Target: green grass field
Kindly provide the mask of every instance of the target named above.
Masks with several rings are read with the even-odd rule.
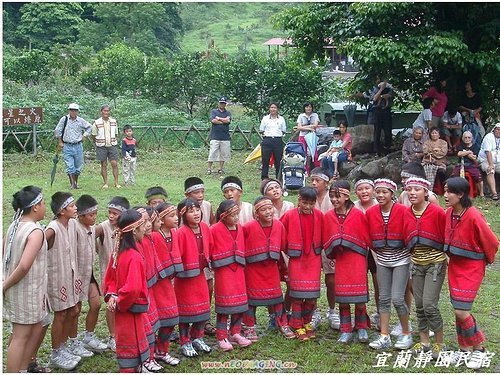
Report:
[[[186,52],[205,51],[213,40],[216,47],[223,53],[234,54],[241,50],[250,49],[266,52],[268,47],[262,44],[273,37],[283,37],[283,31],[273,29],[270,17],[290,5],[287,3],[181,3],[181,17],[184,23],[186,31],[181,41],[181,51]]]
[[[263,372],[264,370],[244,369],[202,369],[201,361],[271,360],[297,363],[294,369],[266,370],[266,372],[361,372],[369,373],[394,372],[432,373],[437,372],[472,372],[464,367],[456,368],[435,367],[432,362],[424,368],[413,367],[414,361],[405,369],[392,367],[398,353],[391,350],[392,357],[387,363],[389,367],[376,368],[378,354],[363,344],[356,343],[345,347],[335,343],[340,334],[327,328],[327,323],[321,323],[317,340],[301,343],[295,340],[287,341],[274,332],[267,332],[267,311],[259,309],[258,314],[260,341],[245,349],[236,349],[228,354],[217,351],[197,359],[183,359],[180,365],[175,368],[165,368],[163,372]],[[171,201],[177,204],[183,197],[183,180],[188,176],[197,175],[203,178],[206,188],[206,196],[216,208],[222,199],[219,176],[204,176],[208,149],[166,150],[139,154],[137,184],[131,187],[103,190],[99,164],[95,161],[87,162],[80,180],[81,189],[73,192],[77,197],[85,193],[93,195],[99,202],[98,222],[105,219],[107,202],[114,195],[125,195],[132,205],[145,204],[144,195],[146,188],[159,184],[167,190]],[[3,234],[9,224],[13,213],[11,206],[12,194],[25,185],[32,184],[42,187],[47,205],[52,194],[57,191],[68,191],[68,179],[64,173],[63,160],[59,162],[54,186],[50,188],[50,175],[53,154],[41,153],[36,157],[20,154],[5,154],[3,158]],[[487,349],[496,353],[489,368],[483,368],[482,372],[500,372],[500,314],[498,306],[500,276],[498,263],[488,266],[484,284],[474,305],[473,312],[487,336]],[[244,181],[244,200],[251,202],[259,195],[260,175],[257,164],[242,165],[248,152],[233,152],[233,158],[226,168],[227,174],[235,174]],[[81,361],[75,372],[118,372],[118,367],[111,351]],[[441,295],[440,307],[445,320],[445,342],[456,349],[456,340],[453,314],[448,295],[448,288],[446,282]],[[495,233],[500,234],[500,207],[493,205],[491,200],[478,200],[475,204],[483,210]],[[48,334],[39,353],[42,362],[47,362],[50,351],[50,334]],[[106,338],[107,330],[102,312],[96,332],[102,338]],[[327,307],[326,294],[323,289],[319,305],[324,316]],[[4,361],[9,326],[4,323],[3,330]],[[373,297],[368,304],[369,314],[375,312]],[[178,356],[179,345],[174,343],[170,349]],[[291,193],[286,199],[296,203],[296,193]],[[252,364],[249,362],[233,362],[234,366]],[[370,330],[370,339],[376,338],[376,330]],[[416,315],[412,312],[412,323],[416,326]],[[211,337],[207,341],[215,347],[215,339]],[[53,214],[47,212],[45,224]],[[394,313],[390,321],[395,322]],[[84,304],[84,313],[87,308]]]

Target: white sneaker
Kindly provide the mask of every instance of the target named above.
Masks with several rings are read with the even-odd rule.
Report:
[[[390,333],[391,336],[395,336],[398,337],[403,333],[401,324],[398,320],[398,323],[395,325]],[[409,323],[409,330],[411,334],[413,332],[413,328],[410,320]],[[429,334],[431,338],[434,334],[432,331],[429,331]],[[432,332],[432,336],[430,334]]]
[[[452,365],[456,367],[458,367],[467,363],[472,354],[472,352],[459,350],[453,352],[450,357],[450,365]]]
[[[321,317],[321,313],[319,309],[320,308],[316,308],[313,313],[312,318],[311,324],[313,328],[313,329],[317,329],[317,328],[321,322],[322,318]]]
[[[67,346],[67,350],[72,354],[76,356],[78,356],[82,358],[88,358],[93,356],[93,352],[88,350],[84,348],[83,343],[77,339],[70,339],[69,341],[69,345]]]
[[[391,348],[392,344],[390,336],[391,335],[385,336],[380,335],[377,339],[369,343],[369,347],[373,349],[380,350],[386,350]]]
[[[340,317],[338,312],[334,309],[330,309],[327,314],[327,319],[330,327],[333,329],[339,330],[340,328]]]
[[[82,341],[83,345],[85,348],[94,352],[101,352],[105,351],[108,347],[105,343],[101,341],[96,337],[94,332],[86,332],[83,337]]]
[[[65,356],[61,353],[61,349],[57,349],[59,350],[53,350],[50,356],[49,363],[48,365],[53,368],[59,368],[65,370],[72,370],[77,366],[78,362],[70,360],[67,356]]]
[[[149,371],[147,372],[155,372],[159,371],[163,369],[164,368],[155,361],[156,360],[148,359],[147,361],[142,364],[142,369],[145,369]]]
[[[468,361],[466,361],[466,367],[470,369],[479,369],[484,366],[484,360],[487,359],[487,352],[485,351],[474,350]]]
[[[429,333],[429,337],[433,337],[435,335],[434,331],[430,330],[428,331]]]
[[[412,334],[401,334],[398,338],[394,346],[395,348],[405,350],[410,349],[413,344],[413,339],[411,335]]]
[[[116,342],[115,338],[110,336],[108,340],[108,342],[107,347],[114,352],[116,352]]]

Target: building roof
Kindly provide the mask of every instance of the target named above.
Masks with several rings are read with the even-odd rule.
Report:
[[[290,38],[286,39],[280,38],[272,38],[262,44],[269,46],[277,46],[292,45],[292,41]]]

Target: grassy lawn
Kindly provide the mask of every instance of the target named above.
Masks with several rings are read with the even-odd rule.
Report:
[[[464,367],[456,368],[435,367],[433,362],[423,368],[414,367],[414,359],[406,369],[392,367],[398,352],[391,352],[392,357],[387,363],[389,367],[376,368],[377,353],[368,349],[366,344],[354,343],[347,347],[336,343],[340,333],[329,329],[324,321],[318,331],[318,339],[302,343],[295,340],[287,341],[276,333],[267,331],[267,311],[258,309],[259,333],[262,337],[259,342],[245,349],[236,349],[228,354],[217,351],[197,359],[182,360],[181,364],[175,368],[166,368],[164,372],[254,372],[254,369],[202,369],[200,361],[263,360],[289,361],[297,363],[294,369],[266,370],[276,372],[412,372],[416,373],[451,372],[472,372]],[[81,189],[73,193],[77,196],[86,193],[93,195],[99,202],[98,222],[103,221],[106,215],[106,204],[113,195],[125,195],[132,205],[145,204],[144,192],[147,188],[158,184],[163,186],[169,194],[170,201],[177,203],[183,198],[183,182],[186,177],[193,175],[201,176],[205,182],[207,198],[216,208],[222,199],[219,176],[204,176],[208,151],[205,149],[140,152],[136,185],[118,190],[114,188],[103,190],[99,164],[95,161],[88,161],[79,182]],[[30,155],[6,154],[3,159],[3,234],[9,224],[13,213],[11,206],[12,194],[25,185],[33,184],[42,187],[47,205],[55,191],[67,191],[69,181],[64,173],[64,162],[60,160],[54,186],[50,188],[50,174],[53,154],[42,153],[35,157]],[[489,368],[483,368],[483,372],[500,372],[500,312],[497,304],[500,294],[497,288],[500,282],[498,262],[488,267],[485,281],[473,309],[474,314],[487,336],[487,349],[496,353]],[[237,175],[243,180],[244,200],[251,202],[259,195],[260,175],[257,164],[242,165],[248,152],[233,152],[233,160],[227,165],[226,173]],[[112,352],[106,352],[81,362],[75,371],[82,372],[118,372],[118,367]],[[453,314],[448,295],[448,288],[446,282],[442,292],[440,304],[445,323],[445,342],[452,347],[457,348]],[[500,234],[500,207],[493,205],[491,200],[478,200],[475,204],[483,210],[495,233]],[[50,352],[50,334],[48,334],[39,353],[42,361],[47,363]],[[96,332],[100,338],[108,337],[102,310]],[[319,303],[323,317],[327,311],[326,294],[323,289]],[[3,326],[4,358],[8,334],[8,325]],[[373,297],[368,304],[369,314],[375,312]],[[178,355],[179,344],[174,343],[171,347],[173,354]],[[286,199],[296,203],[296,193],[291,193]],[[217,341],[211,336],[207,341],[215,347]],[[370,339],[376,338],[376,330],[370,330]],[[416,328],[416,318],[413,311],[411,319]],[[236,366],[250,363],[234,362]],[[52,214],[47,212],[47,223]],[[392,324],[397,319],[392,315]],[[84,304],[84,313],[87,308]]]

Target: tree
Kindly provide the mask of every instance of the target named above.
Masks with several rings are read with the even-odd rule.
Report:
[[[75,41],[78,35],[78,27],[83,21],[81,17],[83,9],[79,3],[49,3],[33,2],[22,5],[20,9],[21,16],[17,29],[15,33],[18,38],[24,41],[24,45],[30,47],[48,51],[53,43],[57,43],[66,44]]]
[[[114,43],[122,42],[131,47],[135,47],[150,56],[161,54],[171,54],[179,50],[179,39],[183,32],[182,22],[179,13],[179,6],[175,3],[127,3],[99,3],[93,4],[93,19],[86,19],[80,28],[80,42],[85,45],[92,46],[98,51]]]
[[[121,43],[117,43],[99,52],[90,62],[86,70],[81,73],[80,78],[81,83],[95,93],[99,93],[114,99],[118,96],[130,92],[136,93],[141,87],[145,69],[143,53],[136,48],[129,47]]]
[[[497,93],[500,74],[500,66],[498,62],[499,8],[495,3],[376,3],[359,2],[355,3],[308,3],[285,10],[274,18],[276,25],[287,31],[306,61],[324,55],[323,44],[331,41],[344,53],[352,56],[359,65],[360,71],[352,86],[352,90],[372,84],[366,81],[367,76],[385,72],[400,93],[409,94],[398,98],[403,105],[418,98],[437,75],[448,74],[452,88],[449,92],[452,100],[463,92],[462,84],[466,77],[481,84],[483,97],[491,101],[498,99]]]
[[[49,75],[51,70],[50,65],[51,60],[49,52],[34,49],[30,51],[20,51],[11,46],[7,48],[4,48],[3,63],[3,68],[4,78],[20,83],[31,85],[38,83],[42,79]]]

